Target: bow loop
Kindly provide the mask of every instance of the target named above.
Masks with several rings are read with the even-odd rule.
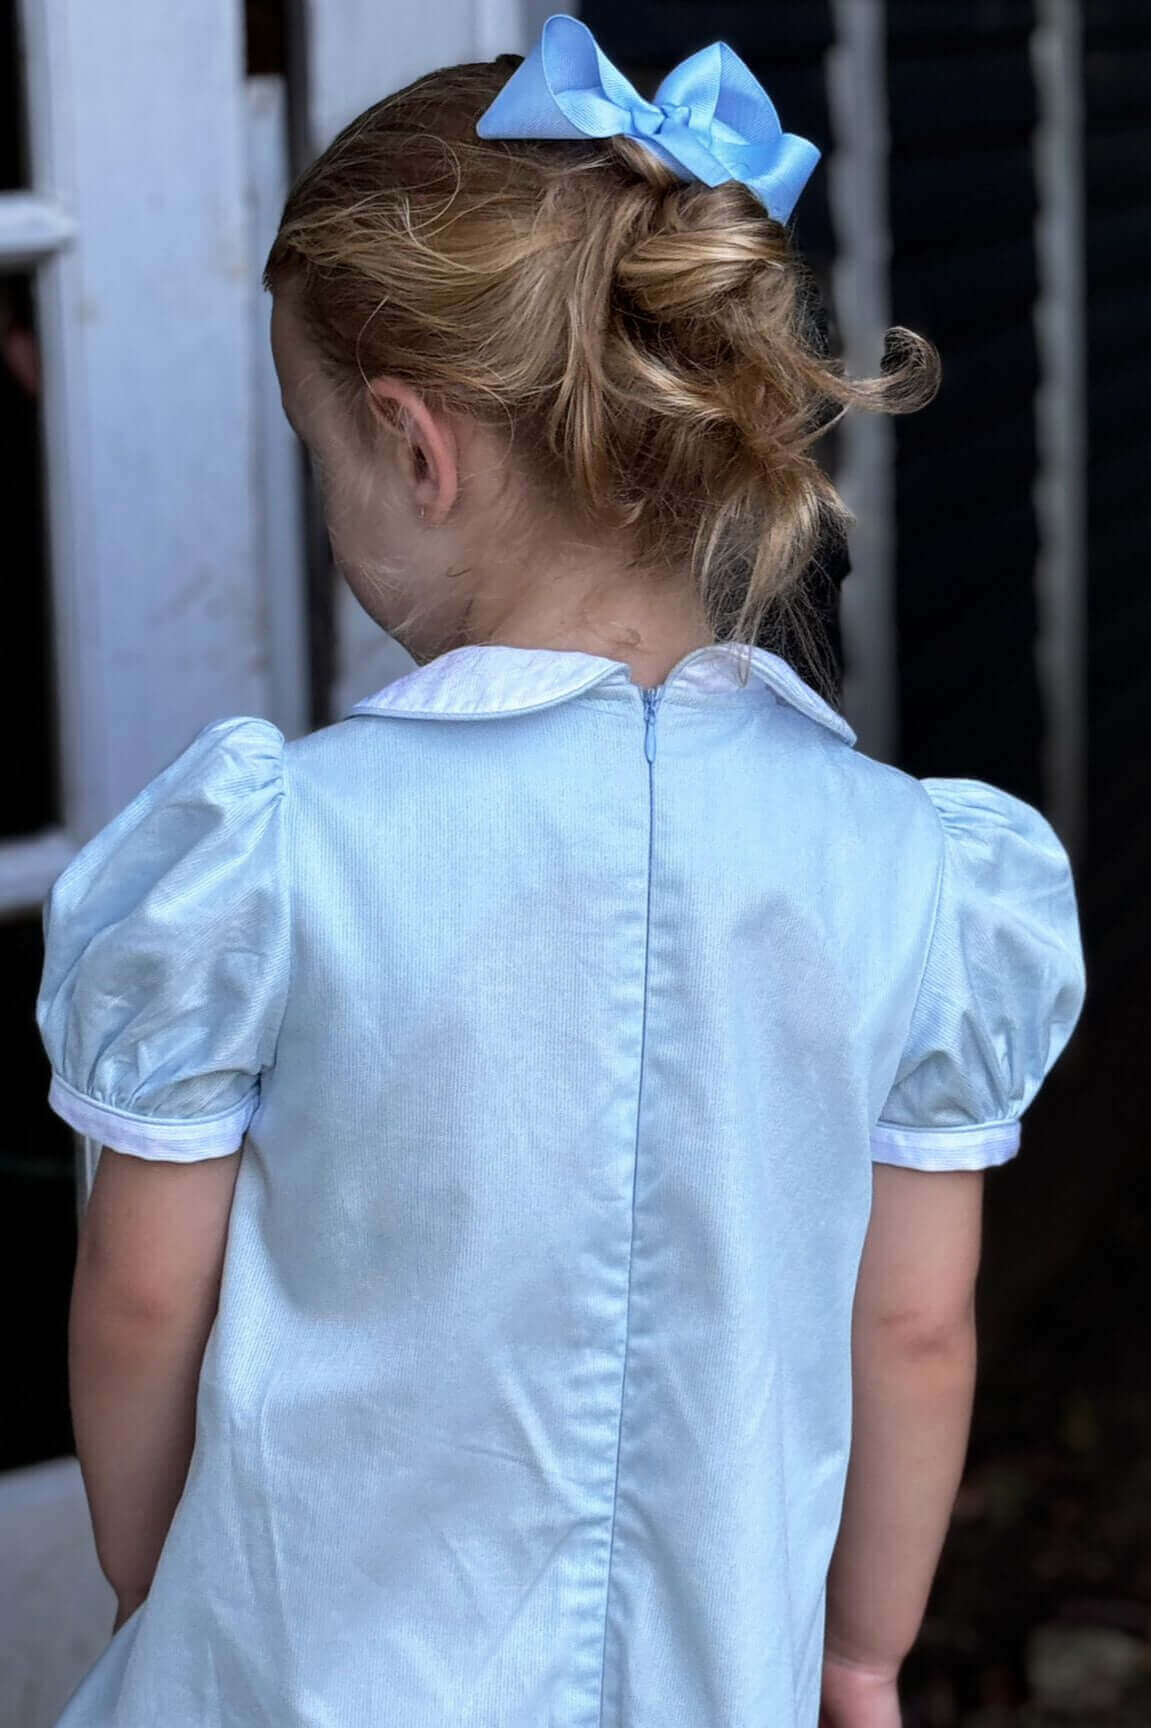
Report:
[[[776,220],[786,221],[821,154],[809,141],[783,131],[773,101],[738,55],[721,41],[690,55],[666,76],[649,103],[603,53],[587,25],[563,13],[548,18],[539,40],[476,124],[481,138],[579,139],[630,136],[639,139],[680,176],[714,186],[735,178],[747,186]]]

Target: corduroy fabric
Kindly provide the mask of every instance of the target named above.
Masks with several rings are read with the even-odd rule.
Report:
[[[646,697],[622,664],[586,654],[495,647],[455,650],[367,699],[334,725],[290,743],[267,721],[242,716],[208,726],[61,874],[45,907],[46,959],[36,1014],[53,1069],[53,1107],[107,1144],[147,1158],[211,1157],[243,1144],[220,1300],[200,1379],[196,1454],[150,1593],[75,1693],[58,1728],[817,1728],[827,1564],[837,1530],[850,1438],[850,1320],[875,1158],[930,1169],[985,1167],[1014,1154],[1020,1118],[1077,1023],[1085,980],[1067,855],[1039,812],[982,782],[918,780],[862,755],[848,726],[776,658],[756,649],[743,685],[731,651],[699,650]]]

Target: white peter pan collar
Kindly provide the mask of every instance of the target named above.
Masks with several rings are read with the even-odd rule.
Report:
[[[575,650],[559,650],[495,644],[474,644],[452,649],[402,675],[346,710],[343,717],[360,714],[425,718],[478,719],[542,709],[600,685],[625,685],[640,691],[627,663]],[[689,653],[672,667],[659,689],[719,694],[740,688],[740,665],[746,654],[749,674],[779,698],[854,745],[857,735],[845,719],[777,655],[758,646],[726,642],[706,645]]]

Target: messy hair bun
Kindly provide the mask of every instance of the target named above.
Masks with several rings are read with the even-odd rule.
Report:
[[[687,184],[633,138],[564,142],[478,139],[474,126],[517,62],[508,57],[434,72],[374,106],[344,130],[292,189],[265,273],[272,289],[291,281],[312,337],[355,397],[366,377],[386,372],[417,386],[435,401],[511,427],[511,450],[553,504],[622,542],[643,570],[689,570],[718,639],[755,640],[768,610],[792,588],[827,530],[846,525],[848,512],[811,450],[818,436],[849,407],[896,413],[920,406],[936,388],[937,362],[931,345],[907,331],[892,331],[898,347],[880,377],[851,381],[823,350],[814,326],[810,277],[779,224],[742,183]]]

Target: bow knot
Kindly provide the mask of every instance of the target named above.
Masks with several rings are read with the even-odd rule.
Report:
[[[476,125],[481,138],[579,139],[624,135],[639,138],[678,175],[714,186],[735,178],[747,186],[775,219],[786,222],[821,153],[811,142],[783,131],[773,102],[743,61],[726,43],[718,42],[691,55],[666,76],[648,103],[602,52],[587,25],[563,13],[548,18],[536,47],[515,71]]]
[[[691,118],[691,109],[685,104],[671,104],[657,111],[657,122],[652,131],[657,132],[666,125],[687,125]]]

